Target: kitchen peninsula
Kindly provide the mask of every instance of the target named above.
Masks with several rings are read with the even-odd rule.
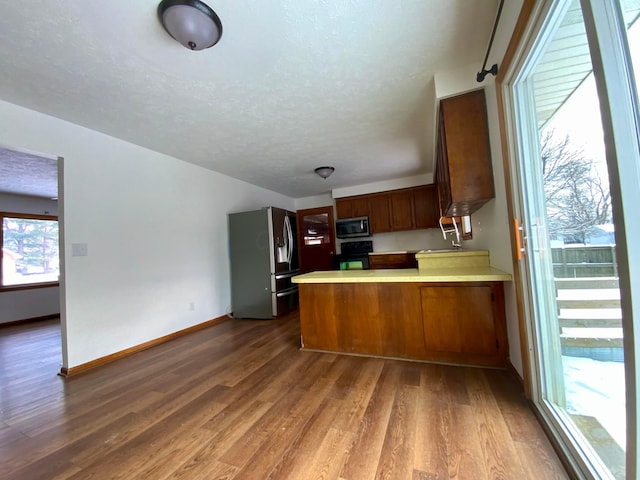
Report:
[[[511,281],[511,275],[490,266],[488,251],[425,251],[415,255],[420,268],[376,270],[312,272],[294,277],[293,282],[299,284],[302,349],[447,363],[502,367],[507,365],[508,349],[505,318],[503,281]]]

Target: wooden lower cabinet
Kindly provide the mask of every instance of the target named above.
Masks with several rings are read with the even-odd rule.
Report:
[[[379,254],[369,255],[369,269],[395,269],[418,268],[418,264],[414,253],[389,253],[387,254]]]
[[[493,289],[488,286],[444,286],[424,287],[420,288],[425,345],[426,349],[431,351],[450,352],[475,355],[494,355],[499,348],[493,309]]]
[[[462,283],[348,283],[300,284],[300,315],[302,348],[307,349],[471,365],[503,367],[507,365],[508,349],[504,308],[503,282],[466,282]]]

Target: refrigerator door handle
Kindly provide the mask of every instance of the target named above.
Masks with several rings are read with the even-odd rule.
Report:
[[[293,242],[292,229],[289,217],[286,214],[284,220],[283,232],[283,236],[285,240],[287,255],[287,263],[289,264],[289,268],[291,268],[291,264],[293,249]]]
[[[289,268],[291,268],[292,258],[293,260],[294,244],[294,233],[288,216],[287,218],[288,222],[289,236]]]

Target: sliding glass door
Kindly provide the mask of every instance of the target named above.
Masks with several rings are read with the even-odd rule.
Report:
[[[503,85],[509,141],[512,153],[512,183],[518,240],[521,247],[519,268],[528,336],[532,400],[575,470],[590,478],[636,478],[636,373],[633,292],[632,278],[637,274],[636,254],[628,248],[637,229],[638,217],[640,181],[636,93],[630,58],[639,52],[637,34],[640,1],[564,0],[537,3],[527,33]],[[635,189],[631,188],[634,178],[624,178],[623,172],[635,176]]]

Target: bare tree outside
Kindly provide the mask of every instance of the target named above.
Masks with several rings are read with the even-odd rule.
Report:
[[[594,160],[588,157],[581,148],[577,148],[571,144],[568,136],[561,137],[552,129],[547,129],[541,133],[541,153],[549,230],[550,235],[564,239],[572,239],[576,242],[585,243],[589,235],[593,233],[595,226],[610,223],[612,218],[611,211],[611,201],[607,178],[602,179]]]
[[[2,269],[2,285],[12,285],[58,281],[59,275],[59,251],[58,220],[31,218],[24,218],[17,216],[2,215],[2,258],[0,258],[0,265]]]

